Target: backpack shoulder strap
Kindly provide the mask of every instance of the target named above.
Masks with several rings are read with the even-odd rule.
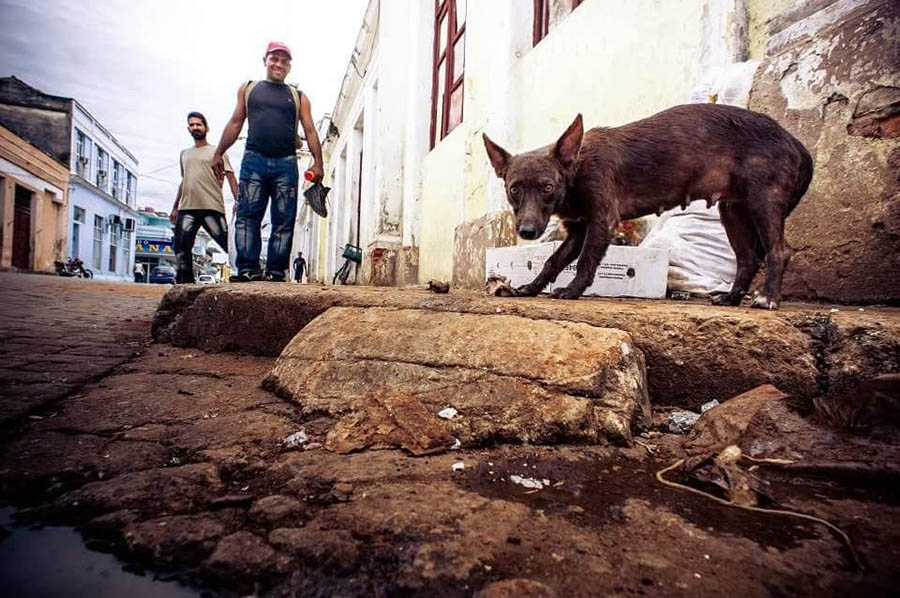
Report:
[[[300,95],[301,93],[298,88],[294,85],[288,85],[288,87],[295,105],[295,129],[300,116]]]
[[[303,143],[299,135],[299,121],[301,108],[300,101],[302,93],[295,85],[289,84],[288,87],[295,105],[295,118],[294,122],[295,140],[296,149],[302,149]]]
[[[258,81],[249,80],[246,85],[244,93],[245,113],[246,116],[249,116],[249,100],[251,92],[258,83]]]

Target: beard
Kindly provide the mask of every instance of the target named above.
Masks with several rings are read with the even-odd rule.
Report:
[[[206,132],[202,131],[196,131],[196,130],[190,132],[191,136],[196,140],[202,140],[206,138]]]

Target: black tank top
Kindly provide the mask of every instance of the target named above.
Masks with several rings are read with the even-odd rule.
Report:
[[[264,80],[258,82],[252,90],[248,100],[248,120],[249,126],[248,137],[245,148],[271,158],[280,158],[295,154],[296,125],[295,121],[297,112],[292,95],[286,84],[273,83]]]

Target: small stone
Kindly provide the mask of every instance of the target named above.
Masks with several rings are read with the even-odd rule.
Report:
[[[298,447],[306,443],[309,439],[305,431],[302,430],[290,435],[283,440],[284,446],[289,449]]]
[[[511,482],[529,489],[540,490],[544,488],[544,484],[542,481],[532,478],[524,477],[517,475],[510,475],[509,478]],[[549,486],[549,480],[547,480],[548,484]]]
[[[449,406],[444,409],[438,412],[438,417],[448,420],[452,420],[456,416],[458,412],[455,408]]]
[[[669,431],[676,434],[685,434],[689,432],[700,417],[700,414],[688,411],[676,411],[669,413],[667,419],[667,423]]]
[[[709,410],[713,408],[718,406],[720,403],[716,400],[715,399],[703,404],[701,407],[701,413],[704,413]]]
[[[465,464],[462,462],[456,462],[452,464],[452,471],[457,472],[463,471],[465,468]]]

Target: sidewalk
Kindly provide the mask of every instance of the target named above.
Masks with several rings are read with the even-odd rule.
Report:
[[[0,407],[0,424],[22,416],[41,406],[74,392],[83,384],[97,379],[134,356],[147,333],[149,322],[166,287],[162,285],[144,285],[3,272],[0,276]]]

